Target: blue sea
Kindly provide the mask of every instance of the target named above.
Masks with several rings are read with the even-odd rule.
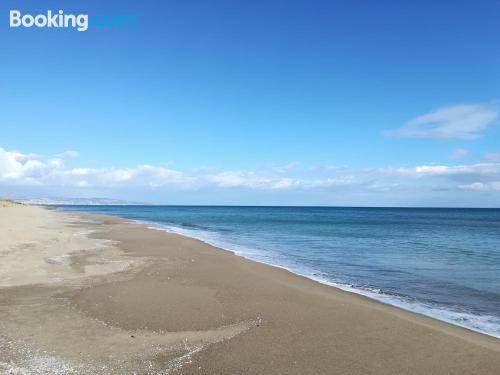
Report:
[[[285,268],[293,272],[330,285],[370,297],[379,301],[491,335],[500,337],[500,209],[390,208],[290,207],[158,206],[60,206],[59,209],[114,215],[128,218],[140,223],[149,223],[156,228],[196,238],[253,260]]]

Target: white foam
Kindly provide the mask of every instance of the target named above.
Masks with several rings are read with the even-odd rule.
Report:
[[[411,301],[407,298],[401,296],[385,294],[379,289],[361,288],[346,284],[335,283],[313,276],[303,275],[321,283],[335,287],[350,292],[362,295],[373,299],[383,303],[426,316],[468,329],[495,337],[500,339],[500,318],[489,315],[479,315],[466,312],[462,312],[416,301]]]
[[[0,361],[0,373],[5,374],[27,375],[30,374],[52,374],[57,375],[78,373],[83,370],[83,366],[51,355],[34,350],[27,345],[21,342],[15,342],[4,337],[0,337],[0,350],[5,354],[10,355],[17,359],[6,362]]]

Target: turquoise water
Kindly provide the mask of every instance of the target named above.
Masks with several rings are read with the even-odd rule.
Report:
[[[286,268],[298,274],[397,306],[495,336],[500,337],[500,209],[445,209],[280,207],[148,206],[65,206],[58,208],[88,212],[117,215],[138,221],[154,224],[156,228],[188,235],[258,261]]]

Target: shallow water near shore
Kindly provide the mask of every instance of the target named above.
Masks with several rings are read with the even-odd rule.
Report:
[[[393,305],[491,335],[500,337],[500,209],[346,208],[300,207],[236,207],[192,206],[58,206],[59,209],[121,216],[143,223],[150,223],[156,228],[183,234],[231,251],[247,258],[288,269],[298,274]]]

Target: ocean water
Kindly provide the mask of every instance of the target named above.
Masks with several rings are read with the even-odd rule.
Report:
[[[155,228],[194,237],[247,258],[281,267],[321,282],[370,297],[379,301],[478,331],[500,338],[500,209],[382,208],[282,207],[150,206],[60,206],[59,209],[123,216],[141,223],[150,223]]]

